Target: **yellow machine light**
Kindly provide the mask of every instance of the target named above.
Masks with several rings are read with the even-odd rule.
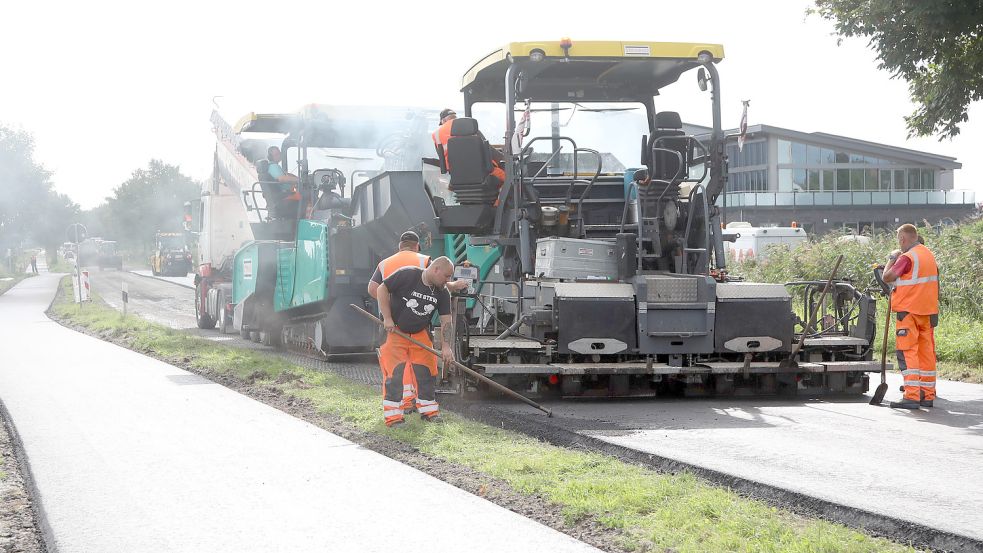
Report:
[[[572,40],[568,37],[563,37],[560,41],[560,46],[564,49],[568,49],[572,47]]]

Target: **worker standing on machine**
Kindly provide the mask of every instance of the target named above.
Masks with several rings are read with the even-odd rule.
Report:
[[[404,414],[402,406],[404,374],[412,370],[419,385],[416,407],[424,421],[440,422],[439,407],[436,400],[437,361],[434,355],[395,333],[395,329],[428,346],[432,344],[430,333],[434,311],[438,313],[441,326],[441,356],[446,364],[454,360],[453,345],[454,333],[451,314],[450,294],[445,286],[453,274],[454,266],[448,257],[439,257],[426,268],[406,267],[393,273],[377,289],[379,307],[388,336],[380,351],[380,364],[383,374],[383,410],[386,425],[390,427],[404,423]]]
[[[448,142],[451,137],[451,132],[453,121],[457,118],[456,113],[451,108],[446,108],[440,112],[440,126],[431,134],[439,157],[443,159],[445,166],[449,172],[451,166],[448,156]],[[501,166],[504,161],[504,156],[500,151],[493,147],[489,146],[489,153],[493,168],[489,174],[499,180],[498,181],[499,188],[505,181],[505,173]]]
[[[938,325],[939,273],[934,254],[920,242],[916,227],[910,224],[904,224],[896,230],[900,249],[893,251],[883,274],[883,281],[895,284],[891,299],[891,310],[896,313],[896,355],[904,380],[904,395],[902,401],[889,404],[893,408],[916,409],[920,407],[932,408],[936,393],[936,359],[934,329]]]

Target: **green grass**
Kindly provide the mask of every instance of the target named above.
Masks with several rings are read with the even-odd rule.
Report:
[[[93,330],[129,340],[133,348],[205,369],[254,381],[310,401],[318,411],[335,416],[362,431],[384,435],[413,446],[430,455],[471,468],[489,477],[503,480],[522,493],[543,497],[559,506],[569,523],[588,517],[622,533],[625,547],[639,551],[752,551],[849,552],[911,551],[912,549],[829,522],[805,518],[706,483],[689,474],[668,475],[599,454],[571,450],[546,444],[520,434],[491,427],[446,412],[444,425],[428,425],[413,417],[399,429],[387,429],[382,420],[379,389],[348,381],[337,375],[309,370],[265,354],[231,348],[131,317],[124,320],[118,312],[96,302],[80,308],[67,302],[54,305],[54,313]]]
[[[0,278],[11,278],[11,280],[0,280],[0,294],[4,293],[26,278],[36,276],[29,273],[21,273],[9,274],[0,270]]]

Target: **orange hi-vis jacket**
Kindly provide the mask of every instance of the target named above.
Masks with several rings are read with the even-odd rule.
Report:
[[[451,136],[451,128],[454,120],[450,120],[439,126],[432,134],[432,138],[435,144],[435,148],[439,146],[443,150],[444,162],[446,168],[449,172],[451,168],[448,152],[448,142]],[[493,167],[491,173],[501,181],[504,182],[506,174],[498,162],[493,159],[492,164]]]
[[[383,281],[390,276],[396,271],[404,267],[414,267],[425,268],[429,265],[430,257],[416,252],[407,250],[405,251],[400,251],[386,258],[379,263],[379,271]]]
[[[905,312],[920,315],[933,315],[938,314],[939,285],[938,278],[939,274],[937,264],[933,254],[928,248],[921,244],[917,244],[901,255],[909,258],[911,262],[909,269],[896,280],[891,302],[892,312]]]
[[[449,160],[447,158],[447,148],[449,139],[451,135],[451,127],[454,120],[452,119],[442,124],[431,134],[436,148],[438,146],[442,147],[445,164],[448,170],[450,170]]]

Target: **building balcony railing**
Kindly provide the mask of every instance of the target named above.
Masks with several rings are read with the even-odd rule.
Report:
[[[975,205],[976,201],[975,192],[967,190],[933,191],[862,191],[840,192],[731,192],[726,194],[726,207],[801,207],[856,206],[930,205],[934,206],[943,205],[964,206]],[[717,205],[724,205],[724,194],[717,198]]]

